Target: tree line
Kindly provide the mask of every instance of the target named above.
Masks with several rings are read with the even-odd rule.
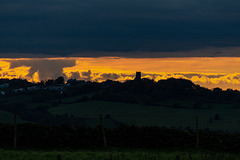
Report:
[[[104,147],[100,126],[95,128],[80,127],[73,125],[45,126],[47,125],[33,124],[27,123],[17,125],[17,148],[22,149],[100,149]],[[187,149],[196,147],[195,138],[196,134],[194,130],[186,130],[184,131],[176,129],[171,129],[163,127],[140,127],[134,126],[122,125],[117,128],[111,129],[105,129],[106,143],[109,148],[115,147],[120,148],[145,149],[160,149],[185,148]],[[240,152],[240,134],[230,134],[221,132],[203,131],[199,131],[200,146],[199,144],[200,149],[217,151]],[[1,148],[13,148],[13,142],[14,126],[11,124],[0,124],[0,140]]]

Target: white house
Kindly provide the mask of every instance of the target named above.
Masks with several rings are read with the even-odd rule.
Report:
[[[5,83],[1,85],[0,84],[0,88],[8,88],[9,87],[9,83]]]

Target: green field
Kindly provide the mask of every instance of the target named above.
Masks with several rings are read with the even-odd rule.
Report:
[[[16,151],[4,150],[0,150],[0,159],[3,160],[61,160],[116,160],[176,160],[178,156],[180,160],[236,160],[240,159],[239,155],[223,153],[209,152],[196,152],[164,151],[76,151],[70,152],[62,151],[64,152],[56,151]]]
[[[156,105],[147,105],[116,102],[102,101],[90,100],[92,101],[79,102],[83,96],[90,97],[94,94],[86,94],[77,96],[52,100],[46,100],[42,102],[34,102],[31,95],[22,95],[0,98],[0,104],[3,106],[10,106],[8,107],[16,106],[22,108],[23,110],[27,110],[35,108],[39,106],[46,106],[50,107],[48,111],[56,115],[60,115],[67,114],[85,118],[85,123],[87,126],[94,127],[100,123],[98,119],[100,113],[104,115],[110,114],[113,119],[119,121],[129,124],[141,126],[162,126],[180,128],[184,129],[189,127],[193,129],[195,128],[195,116],[199,115],[199,125],[200,129],[219,130],[235,131],[240,132],[240,108],[234,108],[234,104],[216,103],[202,103],[201,109],[191,109],[195,101],[193,100],[168,100],[156,102]],[[5,123],[12,123],[13,119],[13,115],[8,112],[0,111],[0,122]],[[105,120],[106,126],[114,126],[113,121]],[[181,108],[171,108],[175,103],[180,104]],[[217,113],[221,118],[218,120],[214,118]],[[19,123],[23,122],[19,117]]]
[[[0,122],[3,123],[13,123],[14,119],[14,115],[8,112],[2,111],[0,109]],[[21,119],[21,118],[17,116],[17,122],[20,123],[24,123],[25,121]]]
[[[87,118],[98,118],[100,113],[104,115],[110,114],[113,119],[135,125],[142,126],[154,126],[179,127],[184,128],[188,127],[195,128],[195,116],[198,115],[199,117],[199,123],[200,129],[221,130],[236,131],[240,131],[240,109],[232,108],[232,105],[222,104],[214,104],[212,109],[197,109],[179,108],[181,109],[165,107],[147,105],[124,103],[117,102],[97,101],[89,101],[85,102],[68,104],[61,104],[56,107],[51,107],[49,110],[50,113],[61,115],[66,113],[70,115]],[[219,120],[214,119],[215,114],[221,115]]]

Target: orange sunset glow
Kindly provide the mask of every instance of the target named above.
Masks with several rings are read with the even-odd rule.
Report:
[[[204,87],[210,88],[219,87],[225,89],[229,88],[236,89],[240,89],[240,58],[236,57],[216,57],[206,58],[202,57],[180,58],[129,58],[111,57],[89,58],[81,58],[75,57],[73,58],[31,58],[9,59],[0,59],[0,78],[7,78],[11,79],[16,78],[26,79],[31,82],[38,82],[42,80],[53,79],[59,76],[64,76],[65,80],[72,78],[88,81],[95,81],[100,82],[109,79],[121,81],[130,80],[134,78],[136,71],[142,71],[142,78],[148,78],[153,79],[156,81],[173,77],[174,78],[181,78],[188,79]]]

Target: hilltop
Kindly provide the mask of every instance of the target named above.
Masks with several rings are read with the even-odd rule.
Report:
[[[218,88],[212,90],[199,86],[188,80],[184,79],[176,79],[172,78],[156,82],[152,80],[144,78],[137,78],[123,82],[108,80],[100,83],[87,81],[80,81],[73,79],[69,80],[65,84],[62,76],[57,79],[39,83],[31,83],[24,80],[17,79],[9,80],[5,79],[0,80],[0,86],[6,86],[1,89],[4,93],[0,98],[0,110],[11,113],[16,112],[22,122],[26,122],[39,123],[47,125],[72,124],[80,126],[96,127],[99,123],[99,114],[103,114],[106,127],[114,128],[122,124],[149,125],[184,127],[193,127],[192,123],[187,125],[187,121],[194,119],[194,115],[200,115],[204,124],[202,128],[210,128],[220,129],[226,123],[232,112],[237,113],[240,106],[240,91],[231,89],[225,90]],[[233,126],[227,129],[231,130],[236,126]],[[228,113],[226,117],[221,113]],[[181,124],[176,123],[177,120]],[[152,117],[150,119],[145,117]],[[167,118],[165,115],[169,115]]]

